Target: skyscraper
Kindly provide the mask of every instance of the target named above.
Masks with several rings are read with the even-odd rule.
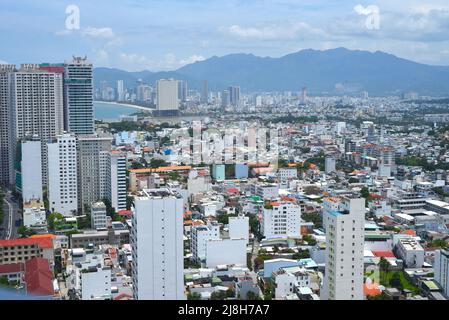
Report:
[[[21,159],[17,159],[16,184],[16,190],[20,192],[24,203],[29,202],[32,200],[36,200],[43,201],[42,157],[41,152],[42,151],[41,142],[37,135],[29,139],[23,141],[19,145],[21,150],[19,152]]]
[[[209,102],[209,93],[208,82],[206,79],[204,82],[203,80],[203,85],[201,95],[201,103],[206,104]]]
[[[329,300],[363,300],[364,260],[364,232],[365,210],[365,199],[361,198],[351,198],[347,197],[337,203],[339,210],[337,211],[331,209],[325,210],[323,220],[324,226],[326,230],[326,238],[327,242],[325,259],[326,263],[325,274],[321,293],[322,299]]]
[[[188,86],[187,81],[183,80],[179,80],[178,83],[178,98],[181,102],[185,102],[187,101],[188,91]]]
[[[123,80],[118,80],[117,83],[117,100],[120,101],[124,101],[125,93],[124,88],[124,84]]]
[[[179,111],[178,88],[178,81],[173,79],[163,79],[157,81],[157,114],[160,116],[176,116]]]
[[[222,94],[221,95],[221,104],[222,108],[226,108],[227,107],[230,105],[230,101],[229,92],[228,90],[223,90]]]
[[[77,212],[78,206],[78,189],[77,162],[76,137],[72,134],[64,134],[59,136],[53,141],[47,144],[48,154],[48,187],[49,209],[53,212],[58,212],[66,216],[72,216]]]
[[[9,82],[9,73],[14,72],[16,69],[15,65],[0,64],[0,185],[11,185],[14,181],[14,172],[11,165],[14,161],[14,155],[12,141],[13,138],[11,134],[13,126],[13,121],[9,96],[10,89]]]
[[[126,180],[126,170],[127,172],[126,161],[127,163],[126,153],[122,153],[117,151],[113,151],[109,153],[108,162],[108,173],[107,178],[109,178],[108,193],[108,198],[111,202],[111,206],[117,211],[121,210],[126,209],[126,199],[127,195]]]
[[[85,58],[77,57],[73,57],[73,60],[65,63],[64,84],[64,90],[65,108],[64,112],[65,122],[64,126],[66,131],[77,134],[94,134],[94,128],[93,95],[93,65]]]
[[[239,106],[240,102],[240,87],[238,86],[230,86],[229,89],[229,96],[230,104],[235,107]]]
[[[135,197],[134,212],[132,218],[132,229],[131,233],[133,293],[135,300],[151,300],[155,299],[164,300],[184,300],[183,265],[184,249],[183,242],[183,197],[170,189],[149,189],[142,192],[141,196]]]
[[[447,297],[449,294],[449,251],[445,249],[436,250],[435,254],[434,269],[435,281],[440,285],[444,293]]]
[[[0,79],[2,95],[1,110],[2,114],[1,133],[2,158],[1,165],[4,172],[3,177],[9,177],[9,184],[13,186],[15,178],[14,168],[16,161],[17,142],[21,139],[37,135],[42,141],[42,178],[45,186],[47,181],[46,163],[47,163],[46,141],[63,132],[63,77],[61,72],[52,72],[42,69],[40,65],[34,64],[22,64],[19,70],[7,65],[2,68]]]
[[[90,135],[78,136],[77,150],[78,164],[78,179],[79,183],[78,192],[78,207],[83,211],[88,208],[94,203],[109,197],[108,192],[108,188],[110,177],[108,174],[109,170],[109,154],[111,151],[111,147],[112,137],[108,136]]]

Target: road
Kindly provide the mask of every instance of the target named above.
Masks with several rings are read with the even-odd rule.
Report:
[[[7,191],[4,198],[3,204],[4,219],[2,227],[2,230],[0,230],[0,239],[13,239],[18,237],[17,228],[18,230],[17,222],[21,219],[21,215],[18,202],[13,196],[11,192]]]

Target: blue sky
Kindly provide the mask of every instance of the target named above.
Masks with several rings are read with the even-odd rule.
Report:
[[[423,63],[438,65],[449,65],[449,0],[418,1],[410,0],[351,1],[343,0],[184,0],[38,0],[0,0],[0,62],[14,63],[35,62],[61,62],[75,55],[87,55],[96,66],[114,67],[129,70],[172,70],[188,63],[208,58],[215,55],[220,56],[232,53],[252,53],[256,55],[277,57],[303,49],[311,48],[322,50],[339,47],[373,51],[380,50]],[[72,30],[66,29],[66,9],[68,5],[76,5],[80,11],[80,29]],[[368,28],[367,21],[374,12],[366,9],[371,5],[379,8],[379,28]]]

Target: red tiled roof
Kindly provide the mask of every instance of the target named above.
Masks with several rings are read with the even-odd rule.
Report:
[[[121,210],[116,213],[121,216],[132,215],[132,210]]]
[[[16,273],[24,270],[24,264],[22,263],[13,263],[9,264],[6,264],[0,265],[0,274]]]
[[[373,253],[375,257],[376,257],[393,258],[395,258],[395,256],[393,252],[391,251],[372,251],[372,253]]]
[[[123,293],[121,294],[120,294],[113,299],[116,300],[131,300],[132,298],[132,296],[128,294],[124,293]]]
[[[50,269],[48,260],[41,258],[36,257],[29,260],[25,262],[25,281],[27,289],[28,294],[43,296],[50,296],[54,295],[53,280],[53,274]]]
[[[228,191],[226,192],[233,193],[237,193],[240,191],[236,188],[230,188],[226,190]]]
[[[46,237],[38,237],[22,238],[6,240],[0,240],[0,247],[7,246],[29,245],[37,244],[41,248],[53,248],[53,235],[49,235]]]

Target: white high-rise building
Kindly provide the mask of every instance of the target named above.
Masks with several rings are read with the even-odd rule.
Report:
[[[162,79],[157,81],[157,104],[156,108],[158,115],[164,116],[168,116],[177,115],[179,110],[178,87],[178,81],[173,79]]]
[[[184,291],[183,266],[184,249],[183,240],[183,199],[181,195],[169,189],[164,189],[149,189],[142,191],[141,195],[135,197],[131,236],[132,254],[132,265],[133,295],[136,300],[185,300]]]
[[[91,227],[94,229],[103,229],[107,228],[107,213],[105,204],[102,202],[98,202],[91,205]]]
[[[334,157],[332,156],[326,156],[325,161],[325,173],[328,174],[335,172],[336,172],[336,161]]]
[[[2,119],[0,123],[1,167],[1,178],[5,184],[5,178],[9,177],[9,184],[13,186],[15,179],[14,165],[17,161],[16,156],[18,141],[25,138],[36,135],[42,140],[42,178],[45,186],[47,182],[47,161],[46,142],[63,132],[63,76],[61,72],[51,72],[41,68],[40,64],[22,64],[19,70],[10,65],[2,66],[0,70],[0,84],[1,102],[0,111]]]
[[[449,297],[449,251],[444,249],[435,251],[434,272],[434,278],[437,283],[441,286],[445,295]]]
[[[109,179],[108,192],[108,198],[111,202],[111,206],[117,211],[126,209],[126,202],[127,192],[126,183],[127,159],[126,154],[117,151],[113,151],[109,153],[108,164],[109,173],[108,174]]]
[[[123,80],[118,80],[117,83],[117,97],[118,101],[124,101],[125,93],[124,87],[124,83]]]
[[[273,202],[262,210],[263,212],[261,224],[261,231],[264,237],[268,239],[273,238],[300,237],[301,235],[301,226],[302,222],[301,215],[301,210],[300,206],[294,203],[286,201]]]
[[[22,141],[21,146],[21,151],[20,172],[18,172],[19,179],[18,180],[18,185],[16,185],[21,192],[23,201],[24,204],[33,200],[43,201],[42,166],[42,160],[41,151],[42,149],[41,142],[36,136],[35,139]]]
[[[364,296],[363,292],[364,270],[364,233],[365,211],[365,199],[361,198],[343,198],[339,204],[339,211],[325,210],[323,220],[326,231],[326,252],[325,257],[326,265],[324,281],[321,291],[321,298],[324,300],[363,300]]]
[[[77,155],[77,151],[76,147],[77,141],[75,136],[71,134],[64,134],[57,137],[55,141],[47,144],[48,150],[48,189],[49,207],[52,212],[58,212],[66,216],[72,216],[77,212],[78,206],[78,194]]]

